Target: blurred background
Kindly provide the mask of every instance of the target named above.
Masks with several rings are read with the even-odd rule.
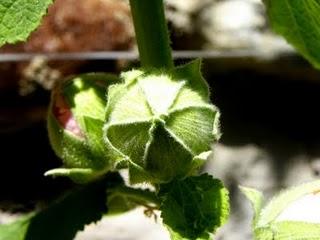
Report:
[[[231,193],[232,214],[228,224],[219,233],[218,240],[251,240],[250,223],[252,215],[249,204],[239,192],[238,185],[250,186],[263,191],[268,198],[285,187],[318,178],[320,171],[320,117],[317,106],[320,99],[320,84],[319,73],[297,54],[285,41],[270,30],[263,5],[260,0],[165,0],[166,11],[176,63],[180,64],[197,57],[204,58],[203,71],[212,91],[212,100],[221,110],[221,128],[223,134],[220,143],[213,146],[214,152],[204,169],[224,181]],[[46,114],[52,86],[63,77],[84,72],[106,71],[115,73],[138,66],[134,32],[127,0],[55,0],[42,24],[29,38],[27,42],[0,47],[0,162],[1,166],[0,183],[0,224],[8,222],[19,214],[42,207],[72,186],[68,180],[44,178],[44,172],[61,164],[49,146],[46,128]],[[77,240],[128,239],[169,239],[163,228],[143,216],[143,210],[139,209],[122,216],[105,219],[96,226],[90,226],[77,235]]]

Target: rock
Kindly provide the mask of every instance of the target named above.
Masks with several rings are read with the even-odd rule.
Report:
[[[98,223],[87,226],[83,232],[79,232],[74,240],[103,240],[107,239],[118,240],[169,240],[169,234],[165,228],[161,225],[159,216],[157,222],[152,218],[147,218],[143,212],[143,208],[139,208],[122,215],[102,218],[104,219]]]

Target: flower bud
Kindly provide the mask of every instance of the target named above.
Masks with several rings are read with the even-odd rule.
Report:
[[[129,168],[130,179],[131,183],[147,182],[156,183],[166,182],[176,178],[183,178],[195,172],[204,161],[211,149],[212,142],[219,137],[218,126],[218,118],[219,114],[217,108],[210,103],[208,86],[200,74],[200,61],[196,61],[168,72],[154,71],[146,72],[135,70],[122,74],[123,83],[110,86],[108,92],[108,100],[106,112],[106,123],[104,129],[104,138],[108,148],[119,153]]]
[[[107,156],[105,145],[103,141],[103,137],[102,130],[105,116],[106,94],[106,90],[109,85],[116,82],[117,78],[111,75],[103,74],[84,74],[59,83],[53,91],[48,116],[48,126],[49,138],[52,146],[57,155],[62,159],[64,166],[61,168],[50,170],[44,175],[61,176],[67,176],[76,182],[83,183],[91,180],[107,172],[112,168],[112,164]]]

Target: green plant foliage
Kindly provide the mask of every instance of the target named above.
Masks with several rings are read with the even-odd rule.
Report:
[[[320,68],[320,14],[319,16],[320,8],[320,0],[265,0],[265,2],[272,27],[278,33],[284,36],[289,43],[293,45],[296,49],[318,69]]]
[[[129,168],[131,183],[145,182],[160,183],[169,181],[176,177],[182,178],[190,174],[198,168],[206,152],[210,151],[212,142],[219,137],[218,128],[218,111],[215,106],[210,104],[208,88],[200,73],[200,60],[167,72],[157,70],[149,72],[135,71],[128,72],[122,75],[124,83],[114,85],[109,88],[106,115],[106,124],[104,130],[105,141],[110,152],[114,151],[122,156]]]
[[[160,185],[160,189],[159,196],[163,201],[160,208],[164,224],[168,227],[172,240],[188,239],[193,240],[210,239],[210,234],[214,233],[217,229],[219,227],[225,223],[229,214],[229,204],[228,191],[224,187],[220,180],[214,178],[206,173],[202,175],[189,177],[183,180],[175,180],[167,184]]]
[[[275,197],[262,209],[262,194],[254,189],[246,188],[241,187],[242,192],[247,196],[252,203],[255,210],[253,225],[254,237],[257,240],[318,240],[320,235],[320,224],[318,223],[304,222],[302,218],[301,221],[291,220],[282,220],[278,218],[280,214],[294,202],[303,197],[309,194],[314,194],[319,192],[320,188],[320,181],[317,181],[308,183],[285,190]]]
[[[82,187],[67,195],[59,201],[53,204],[48,208],[38,213],[31,214],[8,225],[0,225],[0,240],[59,240],[72,240],[78,231],[82,230],[86,224],[100,220],[103,214],[107,212],[106,199],[107,198],[106,191],[107,187],[112,185],[122,183],[122,180],[118,174],[111,174],[106,178]]]
[[[54,1],[51,0],[0,0],[0,46],[6,43],[14,43],[18,41],[22,41],[26,40],[30,33],[36,29],[40,23],[41,19],[45,14],[49,5]]]
[[[90,181],[102,175],[108,171],[114,168],[113,163],[111,162],[103,140],[103,134],[102,130],[104,122],[106,99],[106,92],[108,86],[118,81],[118,78],[109,74],[84,74],[66,80],[58,85],[53,91],[48,117],[48,129],[51,144],[57,155],[63,160],[64,168],[54,169],[47,172],[46,175],[59,176],[67,176],[76,182],[81,183]]]
[[[319,240],[320,236],[320,224],[315,224],[302,222],[284,221],[280,222],[273,225],[272,228],[275,234],[273,239],[278,240]]]
[[[254,227],[257,222],[262,208],[263,202],[263,194],[260,192],[254,189],[245,187],[240,187],[241,192],[249,199],[251,203],[254,210],[254,213],[253,225]]]
[[[277,218],[281,213],[288,205],[301,197],[306,195],[310,193],[316,192],[320,190],[320,181],[314,181],[316,182],[312,182],[293,187],[281,192],[281,193],[272,199],[264,208],[261,212],[259,219],[257,223],[258,226],[265,226],[272,222],[276,220]]]

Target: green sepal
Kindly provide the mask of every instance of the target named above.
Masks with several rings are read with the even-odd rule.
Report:
[[[144,167],[149,174],[159,183],[163,182],[167,182],[176,177],[182,178],[188,174],[192,165],[192,161],[193,157],[191,153],[186,149],[170,135],[162,125],[155,127],[152,140],[149,145],[144,159]]]
[[[177,141],[178,141],[194,155],[194,156],[210,150],[211,148],[212,140],[215,139],[214,130],[214,124],[217,114],[217,110],[212,106],[205,107],[189,107],[182,110],[172,112],[169,116],[166,122],[165,127],[171,134],[172,137]]]
[[[175,79],[185,79],[187,83],[187,85],[198,93],[203,99],[208,101],[210,96],[209,86],[206,81],[203,77],[201,73],[201,69],[202,61],[201,59],[196,59],[182,66],[177,67],[174,71],[173,75]]]
[[[113,84],[119,80],[115,75],[95,73],[96,74],[84,74],[70,78],[62,82],[53,90],[51,102],[48,115],[48,131],[51,144],[57,155],[63,160],[63,164],[62,168],[51,170],[46,173],[47,176],[67,176],[79,183],[85,183],[101,176],[110,170],[113,170],[116,166],[116,162],[122,158],[112,149],[108,148],[103,139],[103,130],[105,114],[106,97],[106,91],[109,85]]]
[[[107,136],[108,141],[112,142],[113,147],[115,148],[124,155],[129,157],[132,161],[140,165],[144,164],[143,163],[143,158],[147,143],[150,137],[149,135],[149,131],[151,127],[151,123],[147,122],[141,122],[133,124],[112,125],[108,126],[107,133],[106,138]]]
[[[157,183],[159,180],[153,176],[146,170],[142,167],[130,161],[129,164],[128,169],[129,167],[129,177],[130,183],[134,184],[138,183],[153,182]]]
[[[108,94],[108,101],[106,109],[106,121],[110,123],[110,125],[115,125],[126,124],[140,122],[146,122],[152,120],[152,113],[150,108],[147,103],[143,93],[139,86],[133,83],[128,85],[125,83],[121,84],[117,84],[113,86],[109,87]]]
[[[57,177],[68,177],[73,181],[76,183],[80,184],[84,184],[97,178],[97,176],[95,172],[92,169],[88,168],[70,168],[72,169],[66,168],[55,168],[57,169],[52,169],[44,173],[44,176]]]
[[[160,209],[163,222],[169,229],[172,239],[209,239],[207,236],[215,231],[226,222],[229,214],[229,199],[227,190],[220,181],[207,174],[202,174],[204,175],[190,177],[180,180],[175,180],[169,183],[160,185],[159,197],[163,200]]]
[[[183,66],[167,71],[155,69],[146,71],[135,70],[122,74],[122,83],[109,87],[108,100],[106,111],[106,123],[104,127],[104,139],[109,148],[115,150],[122,158],[121,166],[125,166],[124,161],[128,162],[130,178],[131,183],[147,182],[156,183],[168,182],[175,178],[183,178],[194,173],[204,161],[196,157],[210,151],[212,142],[220,137],[218,120],[219,116],[218,109],[210,103],[208,86],[200,74],[201,61],[197,60]]]

